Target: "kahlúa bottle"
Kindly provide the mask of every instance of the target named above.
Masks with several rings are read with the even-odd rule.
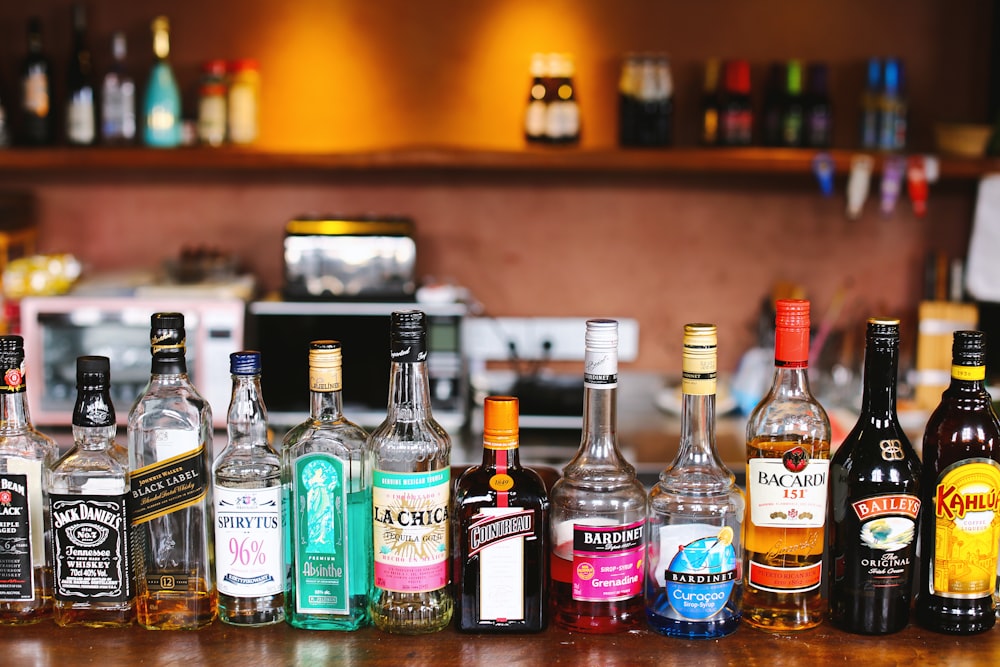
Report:
[[[1000,424],[985,386],[985,335],[978,331],[959,331],[954,333],[951,382],[929,419],[923,437],[921,492],[924,507],[921,519],[921,567],[915,615],[922,626],[939,632],[967,634],[988,630],[996,624],[994,594],[997,570],[997,552],[1000,539]]]
[[[137,617],[139,624],[149,629],[195,629],[211,623],[217,615],[217,599],[213,562],[214,554],[211,482],[212,418],[210,405],[196,390],[188,377],[185,358],[186,340],[183,315],[179,313],[154,313],[151,318],[150,336],[152,357],[150,381],[133,406],[128,416],[128,453],[131,470],[131,498],[130,517],[136,548]],[[168,470],[170,476],[185,482],[167,486],[161,482]]]
[[[899,351],[899,320],[871,318],[867,324],[862,411],[856,425],[831,459],[829,534],[832,565],[830,596],[831,619],[838,627],[853,632],[868,634],[885,634],[901,630],[908,624],[914,577],[916,572],[917,520],[921,502],[919,491],[920,462],[898,421],[896,413],[896,388]]]
[[[372,533],[371,473],[364,455],[367,432],[343,416],[342,351],[340,341],[316,340],[309,345],[309,375],[310,417],[286,433],[282,448],[283,501],[288,588],[285,599],[286,621],[295,627],[320,630],[354,630],[369,623],[368,592],[371,585]]]
[[[387,418],[369,435],[366,447],[373,472],[373,517],[374,581],[370,604],[372,621],[382,631],[406,634],[420,634],[440,631],[450,623],[453,610],[453,601],[449,585],[450,491],[450,437],[432,417],[427,363],[426,316],[422,311],[393,311],[390,326],[390,380]]]
[[[743,582],[740,575],[741,543],[745,501],[732,473],[720,459],[715,442],[715,408],[717,369],[717,334],[715,324],[687,324],[684,329],[681,430],[679,451],[672,464],[665,469],[649,495],[645,597],[647,619],[652,629],[668,636],[687,638],[714,638],[731,634],[739,625]]]
[[[826,518],[830,444],[830,426],[827,414],[811,393],[808,381],[809,302],[802,300],[779,300],[776,304],[775,365],[772,387],[752,412],[747,423],[747,483],[748,505],[744,546],[744,577],[743,620],[752,626],[769,631],[799,630],[820,624],[827,607],[821,589]]]
[[[77,397],[73,412],[73,448],[53,465],[47,476],[52,532],[52,561],[54,584],[54,621],[61,626],[124,627],[135,619],[132,546],[127,515],[127,498],[129,494],[129,472],[127,464],[115,455],[116,414],[110,398],[110,362],[106,356],[82,356],[77,359]]]
[[[259,351],[241,351],[230,354],[230,372],[232,376],[232,393],[227,419],[228,443],[213,465],[213,492],[215,507],[216,580],[218,588],[218,616],[222,622],[243,626],[269,625],[284,620],[284,590],[286,573],[284,568],[281,517],[281,460],[268,441],[266,412],[261,389],[261,356]]]
[[[510,396],[489,396],[484,403],[483,462],[466,470],[457,483],[454,515],[455,533],[455,580],[456,612],[459,630],[477,632],[538,632],[546,628],[549,548],[548,521],[549,504],[544,484],[534,471],[522,467],[519,460],[518,399]]]
[[[643,574],[645,549],[646,493],[633,468],[622,456],[617,444],[618,322],[613,320],[588,320],[585,337],[584,418],[581,444],[575,456],[563,469],[563,476],[553,487],[550,494],[551,510],[550,520],[552,545],[551,576],[552,621],[560,627],[579,632],[608,633],[625,631],[643,626]]]

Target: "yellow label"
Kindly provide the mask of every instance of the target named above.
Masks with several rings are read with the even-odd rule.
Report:
[[[489,482],[489,486],[496,491],[508,491],[514,487],[514,480],[509,475],[503,474],[497,474],[490,478]]]
[[[955,379],[969,381],[985,380],[985,366],[959,366],[953,365],[951,369],[951,377]]]
[[[341,367],[320,367],[310,366],[309,375],[309,385],[310,391],[321,392],[330,392],[342,390],[342,374]]]
[[[949,468],[941,478],[936,488],[934,505],[935,517],[933,590],[936,595],[952,598],[976,598],[993,593],[996,579],[998,544],[1000,536],[1000,464],[989,460],[977,459]]]

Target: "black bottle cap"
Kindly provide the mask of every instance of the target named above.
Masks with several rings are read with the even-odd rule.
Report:
[[[953,336],[953,344],[952,351],[954,364],[961,366],[985,366],[985,333],[981,331],[956,331]]]
[[[230,372],[234,375],[256,375],[261,373],[261,355],[260,351],[244,350],[230,354]]]
[[[342,345],[339,341],[331,340],[316,340],[310,342],[310,350],[332,351],[333,350],[341,349]]]
[[[82,356],[77,358],[77,385],[78,393],[73,412],[72,422],[74,426],[95,427],[109,426],[115,424],[115,411],[109,395],[110,379],[110,360],[103,356]]]
[[[184,344],[185,338],[184,317],[182,313],[174,312],[166,313],[154,313],[151,317],[151,341],[153,345],[168,345],[172,343],[176,345]]]
[[[427,326],[425,314],[420,310],[393,311],[390,320],[390,354],[392,361],[407,363],[419,362],[426,360],[426,334]]]

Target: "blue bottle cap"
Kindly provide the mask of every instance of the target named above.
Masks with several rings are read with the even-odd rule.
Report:
[[[234,375],[256,375],[261,373],[261,354],[257,351],[244,350],[230,354],[230,372]]]

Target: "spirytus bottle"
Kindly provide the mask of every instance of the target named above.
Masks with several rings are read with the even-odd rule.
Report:
[[[646,493],[634,470],[619,451],[617,440],[618,322],[613,320],[594,319],[587,322],[585,335],[584,406],[582,439],[578,452],[563,470],[563,476],[550,491],[551,513],[550,525],[552,544],[551,575],[552,621],[558,626],[575,631],[593,633],[613,633],[640,627],[643,623],[643,565],[645,550]]]
[[[744,548],[744,577],[743,620],[753,626],[770,631],[788,631],[814,627],[822,621],[826,608],[821,589],[830,451],[830,426],[827,414],[811,393],[808,381],[809,301],[788,299],[776,301],[775,372],[771,388],[750,415],[747,426],[747,478],[748,510]]]
[[[858,422],[831,459],[829,526],[832,573],[829,599],[832,620],[838,627],[853,632],[868,634],[884,634],[902,630],[908,623],[916,564],[917,522],[921,502],[919,491],[920,462],[898,421],[896,413],[896,388],[899,351],[899,320],[871,318],[867,324],[863,398],[862,410]]]
[[[227,421],[228,443],[213,465],[213,492],[215,507],[216,580],[218,587],[218,611],[220,620],[234,625],[255,626],[277,623],[284,620],[284,588],[286,572],[283,563],[281,513],[281,460],[268,441],[267,416],[260,385],[261,356],[259,351],[241,351],[230,354],[230,370],[232,377],[232,392]]]
[[[285,601],[286,621],[295,627],[323,630],[353,630],[369,624],[368,592],[371,585],[372,533],[371,473],[364,455],[367,431],[343,417],[341,342],[319,339],[310,343],[309,352],[310,418],[290,430],[284,438],[282,453],[283,509],[285,517],[285,549],[288,574]]]
[[[466,470],[457,483],[454,518],[455,532],[455,582],[458,628],[463,631],[509,633],[542,631],[547,626],[549,537],[548,532],[549,503],[544,484],[534,471],[522,467],[519,460],[518,399],[510,396],[489,396],[484,403],[483,462]]]
[[[920,625],[942,633],[967,634],[989,630],[996,622],[994,597],[1000,529],[1000,424],[985,386],[985,334],[978,331],[959,331],[954,333],[951,383],[943,393],[941,402],[931,415],[924,430],[921,493],[923,501],[920,581],[916,603],[916,615]]]
[[[418,634],[440,631],[450,623],[453,609],[453,601],[449,585],[450,438],[431,413],[427,366],[426,317],[422,311],[396,311],[391,314],[390,334],[391,358],[388,416],[369,436],[366,447],[373,473],[374,579],[370,604],[372,620],[379,629],[393,633]]]
[[[179,89],[169,61],[169,20],[164,16],[159,16],[152,21],[153,45],[155,59],[146,87],[144,101],[144,118],[143,143],[151,147],[168,148],[179,146],[181,142],[181,102]]]
[[[124,627],[135,619],[132,558],[126,499],[129,494],[129,472],[127,466],[112,453],[116,431],[115,411],[110,397],[110,363],[108,357],[82,356],[77,359],[77,397],[72,416],[74,447],[51,467],[47,475],[52,531],[52,562],[54,578],[54,621],[61,626]]]
[[[51,538],[49,526],[44,519],[47,509],[48,497],[43,478],[43,471],[52,466],[58,455],[57,446],[52,440],[34,429],[30,419],[26,394],[23,339],[15,335],[2,335],[0,339],[0,370],[4,374],[0,386],[0,497],[10,512],[4,517],[5,537],[14,537],[16,546],[0,551],[0,571],[5,572],[0,587],[0,624],[25,624],[35,622],[50,615],[52,610],[52,571],[47,559],[47,549]]]
[[[647,619],[652,629],[668,636],[687,638],[717,638],[733,632],[739,625],[743,583],[740,575],[741,543],[745,501],[732,473],[719,458],[715,440],[715,408],[717,369],[717,332],[714,324],[687,324],[684,329],[681,429],[680,447],[674,462],[664,470],[649,495],[645,597]]]
[[[218,612],[213,560],[214,556],[211,487],[212,418],[210,405],[195,389],[187,374],[185,354],[186,340],[183,315],[179,313],[156,313],[151,316],[151,379],[131,409],[128,420],[128,452],[131,471],[131,517],[136,547],[137,614],[139,624],[150,629],[194,629],[211,623]],[[164,474],[181,483],[164,484]]]

